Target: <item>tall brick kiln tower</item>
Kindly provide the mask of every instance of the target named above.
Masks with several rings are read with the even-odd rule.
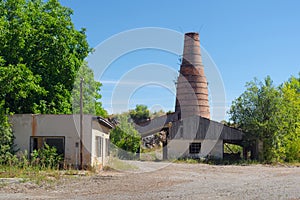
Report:
[[[180,118],[186,118],[195,115],[210,119],[210,113],[208,97],[208,86],[204,71],[204,67],[202,61],[200,50],[199,34],[194,32],[190,32],[185,34],[184,41],[184,46],[182,62],[180,68],[180,74],[178,78],[177,85],[176,104],[175,108],[175,112],[180,113]]]

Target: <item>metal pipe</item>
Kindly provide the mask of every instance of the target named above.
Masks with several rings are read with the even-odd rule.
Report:
[[[84,79],[82,77],[80,80],[80,169],[83,169],[83,83]]]

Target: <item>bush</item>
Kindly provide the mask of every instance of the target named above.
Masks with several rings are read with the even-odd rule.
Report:
[[[34,150],[32,154],[31,155],[31,163],[33,166],[37,166],[42,169],[48,168],[49,169],[58,169],[63,159],[62,160],[62,156],[57,154],[57,149],[54,147],[50,147],[48,144],[44,143],[44,147],[42,149]]]
[[[12,161],[15,152],[13,150],[13,141],[14,139],[12,130],[9,123],[7,115],[5,115],[9,112],[3,108],[4,102],[4,101],[0,102],[0,164],[7,164]]]
[[[119,148],[117,152],[118,157],[124,159],[131,159],[135,158],[135,154],[139,151],[141,142],[141,137],[137,131],[129,121],[128,123],[128,116],[119,116],[118,121],[120,122],[119,123],[116,128],[111,131],[110,136],[110,140],[115,146]]]

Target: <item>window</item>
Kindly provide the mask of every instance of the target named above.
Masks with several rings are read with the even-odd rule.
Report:
[[[102,152],[103,154],[102,150],[103,146],[102,148],[103,144],[103,138],[99,136],[96,136],[96,156],[98,157],[102,157]]]
[[[64,158],[65,150],[65,137],[47,136],[31,136],[30,139],[30,153],[31,153],[35,150],[37,150],[43,148],[45,143],[49,145],[51,147],[55,147],[57,151],[58,155],[62,155]]]
[[[109,156],[110,154],[110,146],[109,139],[105,139],[106,151],[106,156]]]
[[[201,143],[190,143],[189,149],[189,153],[192,154],[196,154],[200,153],[201,145]]]

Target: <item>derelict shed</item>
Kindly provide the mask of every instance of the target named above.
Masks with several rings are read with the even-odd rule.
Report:
[[[241,144],[243,137],[243,131],[229,127],[221,123],[204,118],[200,116],[194,116],[187,118],[172,122],[168,133],[168,144],[166,148],[167,153],[169,158],[189,157],[198,158],[208,156],[212,156],[216,158],[223,158],[224,147],[224,143]]]
[[[10,120],[15,138],[15,143],[18,150],[23,152],[26,151],[30,154],[33,150],[42,148],[45,142],[50,146],[56,147],[58,153],[63,156],[65,165],[74,166],[79,166],[81,161],[80,150],[81,152],[80,143],[79,124],[80,116],[78,115],[53,115],[17,114],[10,117]],[[111,123],[100,117],[95,117],[91,115],[83,115],[82,160],[83,166],[94,166],[101,169],[108,161],[109,155],[109,131],[114,127]]]

